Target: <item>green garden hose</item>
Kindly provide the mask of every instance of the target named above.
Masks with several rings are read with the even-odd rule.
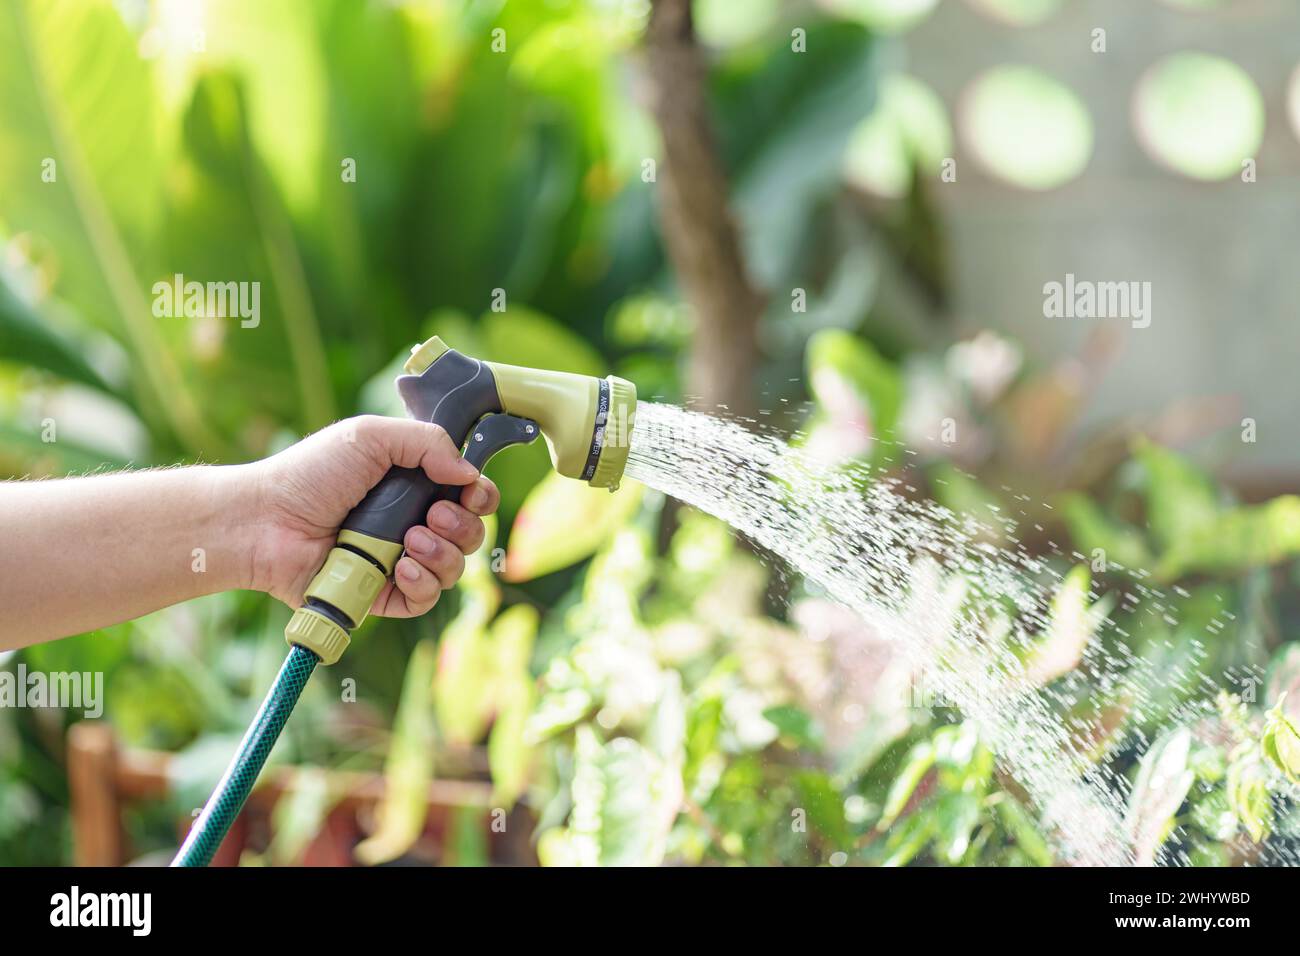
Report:
[[[396,385],[411,416],[441,426],[479,472],[496,452],[511,445],[527,444],[544,434],[556,472],[598,487],[617,488],[625,470],[637,402],[635,385],[613,375],[607,379],[479,361],[452,350],[436,336],[414,349]],[[435,485],[421,469],[394,467],[348,515],[323,566],[305,590],[303,605],[296,610],[284,632],[291,650],[229,767],[191,828],[172,866],[207,866],[238,815],[316,664],[333,664],[339,659],[402,555],[406,532],[425,521],[429,509],[437,500],[459,498],[460,487]]]
[[[243,806],[302,691],[320,659],[311,651],[296,645],[291,648],[271,688],[242,741],[232,761],[191,829],[171,865],[179,867],[200,867],[208,865]]]

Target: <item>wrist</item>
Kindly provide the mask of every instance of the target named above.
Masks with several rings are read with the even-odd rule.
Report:
[[[214,523],[224,554],[223,564],[229,578],[224,589],[264,590],[259,570],[265,550],[261,537],[266,524],[263,517],[265,495],[263,479],[257,463],[249,464],[204,467],[211,481],[213,509],[209,519]]]

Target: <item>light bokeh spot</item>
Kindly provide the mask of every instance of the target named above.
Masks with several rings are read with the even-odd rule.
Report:
[[[959,114],[963,136],[980,165],[991,175],[1022,188],[1041,190],[1057,187],[1077,177],[1087,165],[1093,148],[1093,124],[1087,109],[1076,94],[1059,81],[1032,66],[1006,65],[992,68],[976,79],[968,89]]]
[[[821,0],[821,6],[835,14],[857,20],[874,29],[884,32],[901,32],[914,26],[931,13],[938,4],[938,0]]]
[[[1232,0],[1162,0],[1162,2],[1171,7],[1190,10],[1210,10],[1222,8],[1228,5]]]
[[[694,0],[692,11],[695,29],[707,45],[725,48],[744,45],[760,38],[775,25],[780,5],[778,0],[748,0],[744,3],[738,3],[733,0]]]
[[[1172,54],[1153,65],[1139,82],[1134,99],[1134,122],[1139,140],[1152,158],[1171,170],[1196,179],[1211,181],[1224,179],[1239,173],[1242,161],[1255,156],[1261,142],[1265,124],[1265,108],[1261,94],[1250,76],[1238,64],[1217,56],[1191,51]]]
[[[1293,133],[1300,139],[1300,66],[1298,66],[1292,74],[1288,83],[1287,98],[1287,110]]]
[[[1063,0],[967,0],[975,9],[996,19],[1018,26],[1028,26],[1043,22],[1057,12],[1063,5]]]

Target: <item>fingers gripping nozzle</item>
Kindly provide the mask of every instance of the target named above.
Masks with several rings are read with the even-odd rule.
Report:
[[[396,385],[411,416],[440,425],[480,472],[496,451],[545,436],[556,471],[600,487],[616,488],[623,475],[635,413],[636,387],[612,375],[605,379],[484,362],[451,350],[436,336],[414,349]],[[325,664],[336,662],[350,642],[350,633],[362,622],[402,554],[404,538],[410,527],[423,523],[434,501],[459,498],[460,486],[437,486],[421,469],[393,468],[348,516],[325,563],[306,590],[303,603],[286,626],[286,640],[312,650]]]
[[[350,634],[364,619],[393,570],[404,549],[401,544],[344,528],[321,570],[306,589],[304,605],[295,612],[286,629],[286,638],[290,644],[298,644],[312,650],[326,664],[336,663],[350,642]],[[532,443],[541,432],[535,422],[502,413],[492,413],[479,420],[466,443],[464,455],[480,472],[496,453],[511,445]],[[461,486],[439,487],[440,497],[449,498],[459,493]]]

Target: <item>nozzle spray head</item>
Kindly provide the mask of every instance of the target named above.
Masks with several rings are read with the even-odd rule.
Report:
[[[437,335],[414,349],[397,386],[413,416],[435,421],[441,403],[461,402],[477,420],[481,415],[500,411],[536,421],[545,437],[555,469],[561,475],[616,490],[624,473],[635,416],[637,397],[634,384],[613,375],[604,378],[469,359],[448,347]],[[466,379],[471,366],[481,369],[471,380]],[[449,383],[459,383],[454,392],[448,390]]]

